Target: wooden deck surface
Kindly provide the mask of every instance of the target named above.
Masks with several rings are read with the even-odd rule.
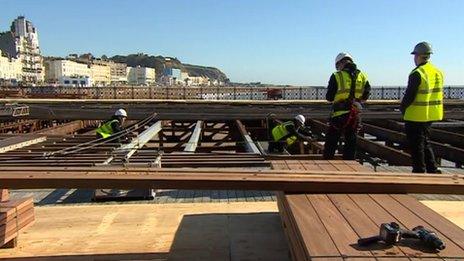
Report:
[[[36,207],[36,223],[20,234],[17,247],[13,249],[0,249],[0,258],[28,258],[27,260],[155,260],[289,260],[287,244],[281,226],[275,202],[237,202],[231,203],[143,204],[68,206]]]
[[[172,258],[177,256],[178,260],[188,255],[191,260],[214,260],[205,256],[212,245],[205,243],[212,238],[228,242],[229,249],[223,244],[220,249],[225,254],[236,257],[224,260],[238,260],[245,255],[251,260],[272,260],[268,255],[275,255],[275,260],[288,260],[288,249],[275,202],[241,202],[233,203],[143,204],[49,206],[36,207],[36,223],[20,234],[17,248],[0,250],[0,258],[27,258],[26,260],[133,260],[167,260],[172,253]],[[445,217],[464,228],[464,207],[457,205],[457,201],[427,201],[426,204]],[[197,240],[196,252],[188,253],[187,246]],[[197,232],[204,229],[202,233]]]
[[[377,260],[381,259],[410,260],[416,258],[429,258],[443,260],[464,259],[464,230],[415,199],[408,195],[396,195],[338,194],[292,194],[278,193],[278,204],[291,251],[294,260],[343,260],[348,259]],[[409,241],[406,243],[391,247],[386,247],[378,244],[365,248],[358,247],[356,243],[359,238],[372,236],[378,234],[380,223],[398,222],[402,228],[411,229],[418,225],[422,225],[436,232],[447,245],[446,249],[440,252],[435,252],[425,249],[418,243]],[[298,169],[319,168],[323,170],[331,170],[336,169],[348,171],[354,168],[363,169],[362,165],[355,168],[353,163],[341,161],[337,162],[278,161],[272,166],[277,169]]]

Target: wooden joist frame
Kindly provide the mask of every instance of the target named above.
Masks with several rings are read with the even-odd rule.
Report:
[[[196,169],[179,169],[131,168],[117,167],[73,168],[45,167],[41,168],[15,167],[2,167],[0,171],[0,187],[5,188],[23,189],[42,188],[111,188],[124,189],[147,188],[172,189],[214,189],[277,190],[285,191],[319,193],[419,193],[442,194],[464,194],[464,176],[458,175],[434,175],[395,173],[351,172],[330,171],[266,170],[257,171]]]

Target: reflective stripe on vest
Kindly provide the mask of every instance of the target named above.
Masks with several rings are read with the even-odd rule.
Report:
[[[407,107],[403,118],[407,121],[420,122],[438,121],[443,119],[443,79],[444,81],[443,73],[437,68],[429,62],[418,67],[411,72],[411,74],[417,72],[420,74],[421,80],[416,97],[412,104],[408,107]]]
[[[298,138],[294,135],[287,137],[290,134],[287,129],[287,126],[292,125],[293,125],[293,122],[292,121],[288,121],[278,125],[272,129],[272,132],[273,140],[277,142],[283,140],[281,139],[286,138],[286,141],[287,145],[292,145],[297,139]]]
[[[350,94],[351,86],[352,82],[350,74],[344,70],[334,73],[335,78],[337,82],[337,91],[334,99],[334,103],[342,102],[348,99]],[[356,79],[355,88],[354,98],[359,99],[361,98],[364,92],[364,88],[367,81],[367,76],[363,72],[359,72]],[[333,112],[332,113],[332,117],[336,117],[345,114],[349,113],[349,110],[338,110]]]
[[[112,130],[112,125],[114,122],[118,122],[118,120],[116,118],[105,123],[98,128],[97,127],[96,133],[100,134],[105,139],[112,135],[114,132],[113,128]]]

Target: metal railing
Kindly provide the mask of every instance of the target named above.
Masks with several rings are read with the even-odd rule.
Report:
[[[309,87],[304,86],[298,87],[260,87],[218,86],[149,86],[145,87],[133,86],[82,87],[59,87],[45,86],[23,87],[0,87],[0,98],[58,98],[81,99],[164,99],[168,100],[181,99],[210,100],[265,100],[270,99],[269,93],[278,94],[279,99],[288,100],[324,100],[326,93],[326,87],[319,86]],[[389,100],[397,100],[402,98],[405,91],[405,87],[398,86],[396,87],[372,87],[370,99]],[[444,89],[444,99],[464,99],[464,86],[446,86]]]

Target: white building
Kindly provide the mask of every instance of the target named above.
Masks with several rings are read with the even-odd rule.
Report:
[[[58,58],[57,59],[53,58],[49,58],[44,61],[45,71],[45,81],[48,83],[64,83],[65,79],[72,78],[87,78],[91,79],[92,75],[91,70],[87,64],[79,62]]]
[[[21,62],[17,59],[5,57],[0,49],[0,80],[4,81],[15,82],[19,81],[21,79],[22,75],[22,66]]]
[[[64,86],[81,87],[90,87],[92,86],[92,82],[90,77],[86,76],[62,76],[64,77],[60,77],[59,82],[58,82],[60,86]]]
[[[127,75],[127,65],[124,63],[119,63],[111,61],[109,61],[110,70],[111,78],[111,85],[127,84],[128,80]]]
[[[90,63],[90,69],[92,81],[95,86],[105,86],[110,85],[111,81],[111,69],[109,65],[105,62],[95,60]]]
[[[143,86],[151,85],[156,83],[156,72],[154,68],[143,67],[137,66],[139,67],[127,67],[127,74],[128,82],[129,84],[138,85],[145,85]]]
[[[28,83],[39,83],[44,81],[44,75],[42,65],[42,57],[40,52],[38,36],[38,32],[31,22],[26,20],[22,15],[12,22],[11,31],[5,32],[0,34],[0,49],[9,57],[19,59],[22,65],[22,72],[21,81]]]

